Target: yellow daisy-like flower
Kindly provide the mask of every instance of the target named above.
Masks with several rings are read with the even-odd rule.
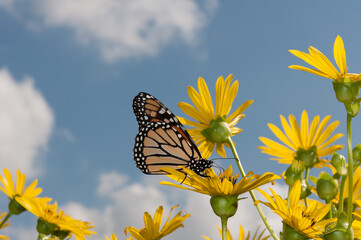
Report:
[[[69,232],[69,234],[73,234],[77,240],[85,240],[85,236],[89,236],[92,234],[96,234],[94,231],[88,230],[94,226],[90,226],[88,222],[85,222],[71,218],[70,216],[65,214],[65,212],[58,209],[57,202],[54,202],[54,204],[49,204],[41,199],[42,198],[37,198],[29,199],[22,197],[16,197],[16,199],[21,205],[40,219],[45,222],[54,225],[54,231],[58,230],[60,231]]]
[[[215,89],[216,93],[216,100],[215,111],[213,106],[212,99],[207,86],[203,78],[198,79],[198,93],[194,88],[189,86],[187,90],[190,98],[195,106],[181,101],[178,105],[186,114],[196,120],[196,122],[179,117],[180,122],[182,123],[196,128],[190,129],[188,131],[197,144],[204,158],[208,158],[210,157],[215,146],[218,154],[223,157],[226,157],[224,146],[226,137],[229,137],[241,133],[242,129],[235,127],[239,120],[246,116],[242,113],[253,103],[253,100],[248,100],[239,107],[231,114],[229,115],[232,105],[237,93],[239,84],[237,80],[232,83],[233,75],[229,75],[224,81],[223,76],[218,78]]]
[[[112,233],[110,238],[109,238],[106,236],[105,235],[106,240],[118,240],[116,236],[113,234]],[[126,240],[132,240],[132,237],[131,237]]]
[[[254,239],[261,240],[266,240],[272,236],[264,236],[263,238],[263,235],[266,230],[267,229],[263,230],[258,236],[259,226],[256,231],[256,232],[252,238],[251,237],[250,231],[248,231],[247,237],[245,237],[245,233],[243,228],[241,224],[240,227],[240,231],[239,235],[238,240],[256,240]],[[227,240],[233,240],[233,239],[230,233],[227,228]],[[222,230],[217,226],[218,229],[221,236],[222,236]],[[211,240],[210,238],[203,236],[202,237],[207,240]]]
[[[17,196],[22,196],[25,198],[33,198],[37,196],[42,192],[42,188],[36,188],[37,183],[37,179],[36,179],[24,190],[25,186],[25,182],[26,178],[25,174],[22,174],[18,169],[16,174],[17,176],[16,187],[13,181],[13,179],[10,172],[7,168],[4,168],[4,177],[0,175],[0,183],[1,181],[2,185],[0,188],[0,190],[6,194],[10,199],[14,199]]]
[[[0,211],[0,223],[2,223],[7,215],[7,213],[5,212]],[[7,218],[5,222],[5,224],[4,222],[0,228],[1,229],[2,229],[10,225],[9,221],[8,220]],[[0,239],[3,239],[10,240],[10,238],[4,235],[0,235]]]
[[[270,160],[276,160],[280,163],[291,164],[294,159],[301,160],[305,160],[301,158],[309,157],[309,159],[314,158],[310,161],[316,163],[315,167],[327,166],[327,160],[319,159],[343,148],[343,145],[330,145],[344,134],[339,133],[331,136],[333,132],[339,124],[339,121],[333,122],[326,127],[331,117],[330,115],[325,117],[320,123],[320,116],[315,116],[310,125],[309,124],[309,119],[306,111],[303,111],[301,118],[301,125],[299,126],[294,116],[290,114],[288,123],[284,116],[281,115],[280,117],[284,132],[274,125],[269,123],[268,126],[270,129],[283,144],[280,144],[274,141],[264,137],[259,138],[266,146],[257,147],[263,151],[261,152],[277,157]]]
[[[176,187],[182,189],[189,190],[214,197],[215,196],[227,196],[240,195],[251,190],[280,178],[279,176],[272,173],[266,173],[261,176],[260,175],[256,175],[251,172],[249,172],[245,178],[239,179],[239,175],[234,175],[234,174],[231,164],[226,170],[218,175],[215,173],[213,169],[209,168],[205,170],[205,177],[200,176],[191,170],[183,167],[183,170],[186,174],[180,172],[168,167],[163,168],[161,169],[170,174],[166,175],[173,180],[174,180],[183,184],[181,185],[165,181],[160,182],[160,184],[168,185]]]
[[[145,212],[144,217],[144,228],[140,229],[137,229],[131,226],[126,228],[125,231],[126,235],[128,232],[137,240],[157,240],[161,239],[167,235],[171,234],[174,231],[180,227],[184,227],[182,223],[191,215],[189,214],[183,214],[182,216],[183,211],[181,211],[177,214],[171,219],[171,213],[178,205],[172,208],[167,219],[161,230],[160,227],[162,222],[163,214],[163,207],[159,206],[156,211],[153,219],[148,212]]]
[[[289,50],[291,53],[305,61],[307,63],[316,68],[316,69],[307,68],[302,66],[296,65],[292,65],[288,68],[295,69],[305,71],[317,75],[334,80],[336,82],[341,82],[348,81],[355,82],[361,80],[361,74],[347,73],[348,67],[347,67],[345,50],[342,38],[338,35],[335,40],[334,47],[334,58],[339,70],[337,70],[327,57],[314,47],[310,46],[309,49],[309,54],[296,50]]]
[[[290,193],[289,206],[287,208],[287,200],[284,200],[271,189],[272,194],[273,196],[268,195],[264,190],[258,189],[258,190],[269,202],[265,202],[259,201],[267,206],[280,216],[287,225],[292,228],[299,233],[308,237],[312,239],[321,240],[316,234],[322,234],[322,230],[324,230],[326,225],[327,224],[336,220],[335,218],[331,219],[323,220],[322,219],[329,211],[332,205],[328,204],[324,204],[317,201],[309,201],[309,206],[306,208],[304,204],[300,201],[301,185],[299,180],[295,182]]]

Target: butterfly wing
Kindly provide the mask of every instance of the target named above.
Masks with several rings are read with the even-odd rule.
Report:
[[[167,174],[160,168],[167,166],[177,170],[181,170],[180,166],[190,168],[198,174],[202,176],[202,172],[207,168],[211,167],[213,161],[203,159],[199,153],[182,133],[179,129],[164,122],[151,122],[140,130],[135,140],[135,145],[133,151],[135,161],[138,168],[145,174]]]
[[[133,100],[133,109],[139,126],[139,130],[146,125],[151,122],[155,122],[156,121],[161,122],[172,123],[178,123],[179,121],[174,114],[157,99],[153,96],[149,94],[144,92],[140,92]]]
[[[139,127],[139,132],[135,140],[135,144],[133,152],[137,167],[144,173],[149,174],[166,174],[161,168],[165,166],[172,167],[175,169],[180,170],[179,166],[187,167],[201,175],[205,169],[211,167],[213,162],[202,158],[198,148],[189,134],[173,113],[158,100],[150,94],[141,91],[133,100],[133,107]]]

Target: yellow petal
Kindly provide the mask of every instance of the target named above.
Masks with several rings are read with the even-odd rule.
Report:
[[[335,61],[338,66],[340,70],[341,75],[343,76],[346,74],[347,70],[346,55],[344,46],[342,38],[338,35],[335,40],[334,47],[334,55]]]
[[[210,119],[214,116],[214,112],[212,100],[207,86],[203,78],[199,78],[198,83],[198,89],[203,102],[207,111],[207,118]]]
[[[208,123],[207,118],[203,115],[195,108],[189,104],[184,102],[180,102],[179,104],[178,102],[178,107],[189,116],[201,123],[203,124],[207,124]]]
[[[302,112],[301,121],[301,137],[303,145],[306,148],[308,148],[311,147],[306,144],[310,141],[308,139],[309,137],[309,122],[307,113],[305,110]]]
[[[217,153],[222,157],[224,158],[226,157],[226,153],[224,147],[224,145],[220,143],[217,143],[216,148]]]
[[[303,71],[307,72],[323,77],[327,78],[331,78],[332,79],[330,76],[316,69],[313,69],[297,65],[290,65],[289,67],[290,69],[294,69]]]

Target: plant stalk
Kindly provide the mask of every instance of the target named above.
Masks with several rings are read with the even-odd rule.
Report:
[[[269,232],[273,238],[275,240],[279,240],[278,236],[277,236],[272,228],[268,222],[259,204],[255,205],[255,206],[261,218]],[[236,160],[237,165],[243,178],[246,176],[245,172],[239,159],[239,157],[234,145],[230,137],[226,140],[229,145]],[[251,189],[249,192],[253,201],[254,202],[258,201]]]
[[[349,114],[347,114],[347,140],[348,160],[348,178],[349,182],[348,189],[348,202],[347,211],[348,221],[351,226],[352,223],[353,200],[353,167],[352,148],[351,130],[351,126],[352,116]]]

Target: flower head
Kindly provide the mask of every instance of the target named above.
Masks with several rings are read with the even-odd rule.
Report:
[[[309,54],[296,50],[289,50],[291,53],[305,61],[307,63],[316,68],[316,69],[307,68],[302,66],[296,65],[292,65],[288,67],[290,68],[305,71],[314,74],[327,78],[334,80],[336,82],[341,82],[348,81],[355,82],[361,80],[361,74],[347,73],[348,67],[346,61],[346,55],[344,46],[342,38],[338,35],[335,40],[334,47],[334,58],[337,65],[339,69],[339,72],[325,55],[315,48],[311,46],[309,48]]]
[[[0,190],[4,192],[10,199],[14,199],[17,196],[22,196],[26,198],[33,198],[37,196],[42,192],[42,188],[36,188],[37,182],[37,180],[34,180],[24,191],[25,185],[26,176],[19,171],[21,170],[17,170],[17,174],[16,172],[17,178],[16,185],[14,184],[13,179],[10,172],[7,168],[4,168],[4,177],[0,175],[0,180],[2,184],[0,188]]]
[[[258,190],[269,202],[265,202],[259,201],[271,209],[277,214],[281,217],[286,224],[297,232],[312,239],[321,239],[316,234],[322,234],[321,229],[325,229],[325,225],[336,220],[334,219],[321,220],[329,211],[332,205],[323,203],[316,201],[309,201],[310,205],[306,208],[304,204],[300,202],[301,186],[300,181],[296,181],[290,193],[289,206],[288,208],[287,204],[287,200],[284,200],[271,189],[272,194],[273,196],[268,195],[264,190],[258,189]]]
[[[259,148],[262,152],[277,157],[270,160],[277,160],[281,163],[291,164],[294,159],[314,163],[316,167],[325,166],[327,161],[320,158],[328,155],[343,148],[343,145],[330,145],[339,138],[344,135],[340,133],[336,134],[331,137],[331,135],[338,125],[339,121],[332,122],[330,125],[326,126],[332,116],[326,116],[320,123],[320,117],[318,116],[314,117],[310,126],[308,116],[306,111],[302,112],[300,128],[293,114],[289,116],[289,124],[283,115],[280,116],[284,132],[274,125],[269,123],[268,126],[284,145],[278,143],[265,137],[258,138],[267,146],[260,146]]]
[[[78,220],[72,218],[63,211],[58,209],[57,202],[54,202],[54,204],[50,204],[40,198],[29,199],[22,197],[17,197],[16,200],[25,208],[39,218],[37,230],[41,229],[46,232],[41,232],[47,235],[52,234],[56,232],[60,232],[67,235],[73,234],[77,240],[85,240],[85,236],[89,236],[96,233],[88,229],[94,228],[89,223]]]
[[[222,76],[218,78],[216,85],[216,104],[214,109],[211,96],[207,86],[203,78],[198,78],[198,87],[199,93],[192,87],[188,87],[188,93],[195,107],[187,103],[182,102],[177,105],[189,116],[196,120],[196,122],[179,117],[179,120],[184,124],[194,127],[194,129],[189,129],[188,131],[197,144],[204,158],[208,158],[210,157],[215,146],[218,154],[225,158],[226,155],[224,145],[228,137],[235,135],[241,132],[243,130],[234,126],[244,117],[243,111],[247,109],[253,102],[252,100],[248,100],[236,109],[233,113],[229,115],[232,105],[237,93],[239,84],[237,80],[230,84],[234,76],[230,75],[224,80]]]
[[[269,236],[263,236],[264,233],[266,229],[264,230],[258,235],[259,227],[257,229],[253,237],[251,239],[251,235],[249,230],[246,238],[245,235],[245,233],[243,228],[241,224],[240,227],[240,231],[239,235],[238,240],[252,240],[250,239],[256,240],[254,239],[261,240],[266,240],[271,237]],[[233,240],[233,239],[230,233],[227,228],[227,240]],[[218,229],[221,236],[222,236],[222,230],[217,226]],[[202,237],[207,240],[211,240],[210,238],[203,236]]]
[[[187,174],[186,175],[180,172],[170,168],[162,168],[170,174],[166,175],[173,180],[177,181],[182,183],[182,185],[172,183],[165,181],[160,182],[160,184],[168,185],[176,187],[182,189],[189,190],[200,193],[208,195],[212,197],[217,196],[227,196],[240,195],[251,190],[280,178],[279,176],[272,173],[266,173],[261,176],[256,174],[256,175],[251,172],[249,172],[245,178],[239,179],[239,175],[234,175],[234,174],[231,164],[226,170],[218,175],[210,168],[205,170],[205,177],[201,177],[191,170],[183,167],[183,171]]]
[[[137,229],[131,226],[126,228],[125,231],[126,235],[128,232],[137,240],[158,240],[170,234],[178,228],[183,227],[183,223],[191,214],[186,214],[182,215],[183,211],[181,211],[177,214],[171,219],[171,214],[174,209],[179,206],[174,206],[171,210],[167,219],[164,225],[161,230],[160,227],[162,222],[163,214],[163,207],[159,206],[156,211],[153,219],[148,212],[145,212],[144,217],[144,228],[140,229]]]

